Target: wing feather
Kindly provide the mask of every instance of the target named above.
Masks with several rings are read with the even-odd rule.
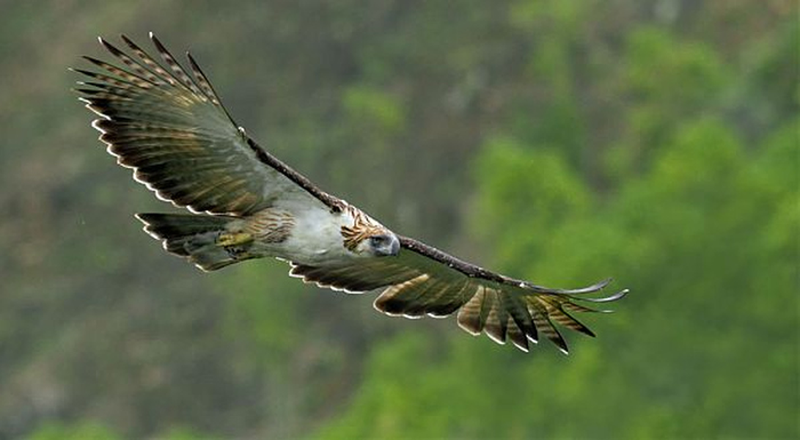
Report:
[[[190,53],[187,52],[186,55],[198,85],[203,89],[205,95],[216,105],[221,105],[218,95],[210,82]]]
[[[98,38],[98,41],[110,52],[121,61],[138,76],[145,79],[151,83],[158,85],[166,84],[162,78],[169,78],[169,75],[163,75],[158,76],[149,70],[107,41],[102,38]],[[135,49],[134,52],[141,58],[148,58],[137,46],[138,54]],[[123,36],[122,39],[127,41],[126,37]]]
[[[84,57],[100,71],[73,69],[88,78],[76,91],[89,108],[101,116],[92,125],[102,133],[100,139],[107,144],[109,153],[117,156],[119,164],[134,169],[134,177],[156,193],[158,197],[196,212],[246,215],[289,200],[300,200],[306,203],[320,203],[332,209],[339,209],[339,200],[318,189],[305,178],[260,148],[240,130],[223,106],[210,83],[193,58],[189,57],[190,70],[184,69],[159,40],[151,34],[159,61],[126,37],[122,37],[129,54],[101,38],[100,43],[118,61],[117,65],[91,57]]]
[[[384,290],[375,301],[373,305],[377,310],[390,315],[399,315],[404,313],[411,315],[409,308],[413,301],[434,286],[437,282],[428,282],[431,276],[427,274],[422,274],[413,278],[394,285]]]
[[[159,81],[151,81],[134,74],[98,59],[90,56],[84,56],[83,58],[98,67],[109,72],[113,75],[136,87],[140,88],[144,90],[148,90],[159,85]],[[98,75],[93,77],[100,77]]]
[[[527,336],[523,333],[517,325],[510,321],[508,327],[508,333],[507,331],[508,338],[516,347],[525,352],[529,352],[529,347],[528,340]]]
[[[295,277],[302,278],[305,282],[317,284],[321,287],[332,288],[336,290],[342,290],[352,293],[361,293],[394,284],[401,283],[421,274],[421,272],[401,265],[386,262],[386,260],[377,259],[370,261],[365,261],[360,264],[353,264],[318,266],[291,263],[290,275]]]
[[[563,337],[551,321],[545,307],[540,304],[536,301],[529,301],[529,311],[531,315],[538,332],[543,335],[556,345],[563,353],[568,353],[568,347]]]
[[[508,326],[509,314],[501,299],[504,295],[499,291],[492,289],[487,289],[488,301],[490,305],[490,310],[484,328],[484,330],[489,337],[500,344],[505,344],[506,340]]]
[[[584,334],[588,336],[594,337],[595,335],[592,331],[564,310],[562,304],[559,302],[558,297],[546,296],[537,298],[545,307],[548,317],[553,321],[559,325]]]
[[[475,293],[459,310],[457,316],[457,322],[459,326],[469,333],[475,335],[479,335],[483,330],[488,314],[489,309],[486,305],[486,289],[484,285],[478,284],[476,288]]]
[[[434,279],[420,286],[413,295],[408,295],[400,305],[403,316],[411,318],[420,318],[426,315],[430,306],[430,300],[441,295],[454,285],[450,280]]]
[[[199,89],[191,78],[160,41],[151,33],[150,37],[157,49],[162,59],[169,67],[172,73],[172,77],[178,81],[183,86],[190,91],[196,96],[207,99],[203,92]],[[162,72],[162,76],[169,78],[168,74]],[[130,46],[132,42],[126,38],[126,41]]]
[[[582,305],[578,301],[605,301],[605,298],[585,297],[590,293],[599,291],[609,284],[606,280],[586,288],[574,289],[550,289],[490,272],[456,259],[440,251],[427,249],[423,244],[400,236],[402,249],[397,257],[384,257],[360,260],[337,266],[306,266],[294,264],[291,273],[309,282],[337,289],[352,290],[369,290],[383,288],[374,305],[376,309],[389,315],[417,318],[425,315],[443,317],[457,312],[456,323],[466,331],[474,335],[485,333],[494,341],[502,344],[511,341],[513,345],[524,351],[529,350],[529,342],[538,342],[540,335],[550,340],[564,353],[568,353],[568,346],[558,327],[562,327],[594,337],[591,330],[572,316],[569,312],[596,312]],[[628,291],[624,291],[606,298],[620,299]]]
[[[510,318],[513,322],[524,338],[529,338],[533,341],[537,341],[538,336],[537,331],[527,307],[524,303],[524,298],[516,295],[500,295],[500,300],[504,309],[508,312]],[[526,342],[525,347],[528,347]]]
[[[449,288],[428,299],[426,306],[426,312],[429,316],[436,317],[445,317],[453,313],[465,303],[468,298],[469,293],[468,289],[472,289],[472,284],[469,279],[462,279],[459,284],[455,283],[451,284]]]

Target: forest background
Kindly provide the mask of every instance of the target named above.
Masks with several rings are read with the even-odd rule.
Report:
[[[320,438],[797,438],[800,391],[798,365],[799,115],[797,1],[785,0],[743,1],[645,0],[371,1],[110,2],[66,1],[4,2],[0,19],[0,92],[0,249],[0,409],[0,438]],[[544,343],[528,354],[462,333],[452,320],[386,318],[371,309],[374,294],[351,296],[307,286],[287,276],[285,263],[260,259],[207,275],[163,251],[132,216],[136,212],[169,210],[106,154],[71,88],[78,77],[66,67],[87,67],[79,55],[104,56],[95,36],[117,42],[121,32],[148,47],[147,31],[153,31],[178,55],[189,48],[212,80],[233,117],[261,144],[325,189],[361,207],[393,229],[500,272],[548,286],[577,287],[613,275],[615,287],[633,291],[610,315],[582,316],[600,336],[567,335],[573,351],[568,357]]]

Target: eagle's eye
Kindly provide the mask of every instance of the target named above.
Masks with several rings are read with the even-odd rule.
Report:
[[[370,237],[371,244],[374,246],[379,246],[389,241],[389,237],[386,235],[377,235]]]

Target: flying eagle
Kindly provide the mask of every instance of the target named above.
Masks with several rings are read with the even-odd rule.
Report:
[[[607,297],[586,297],[606,287],[608,280],[580,289],[551,289],[505,276],[464,261],[414,239],[396,234],[361,210],[325,192],[257,144],[231,118],[208,79],[188,52],[189,70],[183,68],[151,32],[150,37],[159,54],[161,63],[123,35],[127,53],[100,38],[100,43],[119,61],[116,65],[91,57],[84,57],[100,71],[73,69],[89,78],[74,89],[88,108],[101,117],[91,124],[101,132],[100,139],[120,165],[133,169],[133,179],[146,185],[159,198],[191,212],[184,214],[148,213],[136,214],[148,234],[161,241],[166,251],[185,258],[204,271],[212,271],[249,259],[272,257],[287,261],[291,266],[290,275],[322,287],[358,293],[382,289],[373,306],[384,314],[418,318],[424,316],[443,317],[457,312],[458,325],[475,336],[483,332],[500,344],[509,340],[524,352],[543,335],[566,354],[568,348],[556,324],[594,337],[594,333],[573,317],[570,313],[598,311],[581,302],[610,302],[625,296],[627,289]]]

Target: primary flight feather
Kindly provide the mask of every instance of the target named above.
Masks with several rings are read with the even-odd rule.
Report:
[[[185,214],[137,214],[147,232],[162,242],[166,250],[187,259],[203,270],[212,271],[248,259],[274,257],[290,262],[291,275],[320,286],[355,293],[383,289],[373,305],[382,313],[411,317],[457,315],[457,323],[474,336],[483,332],[500,344],[508,341],[525,351],[543,335],[566,353],[568,347],[557,326],[594,336],[593,332],[573,317],[572,312],[596,312],[581,302],[611,302],[627,294],[627,289],[607,297],[586,297],[606,287],[608,280],[580,289],[552,289],[504,276],[466,262],[416,240],[396,234],[359,209],[323,191],[255,143],[231,118],[205,74],[188,52],[189,70],[183,68],[156,37],[151,34],[160,62],[123,35],[127,53],[100,38],[100,43],[118,60],[117,65],[86,56],[96,70],[73,69],[87,77],[76,90],[89,109],[101,117],[92,123],[120,165],[134,169],[134,177],[163,199],[192,212]]]

